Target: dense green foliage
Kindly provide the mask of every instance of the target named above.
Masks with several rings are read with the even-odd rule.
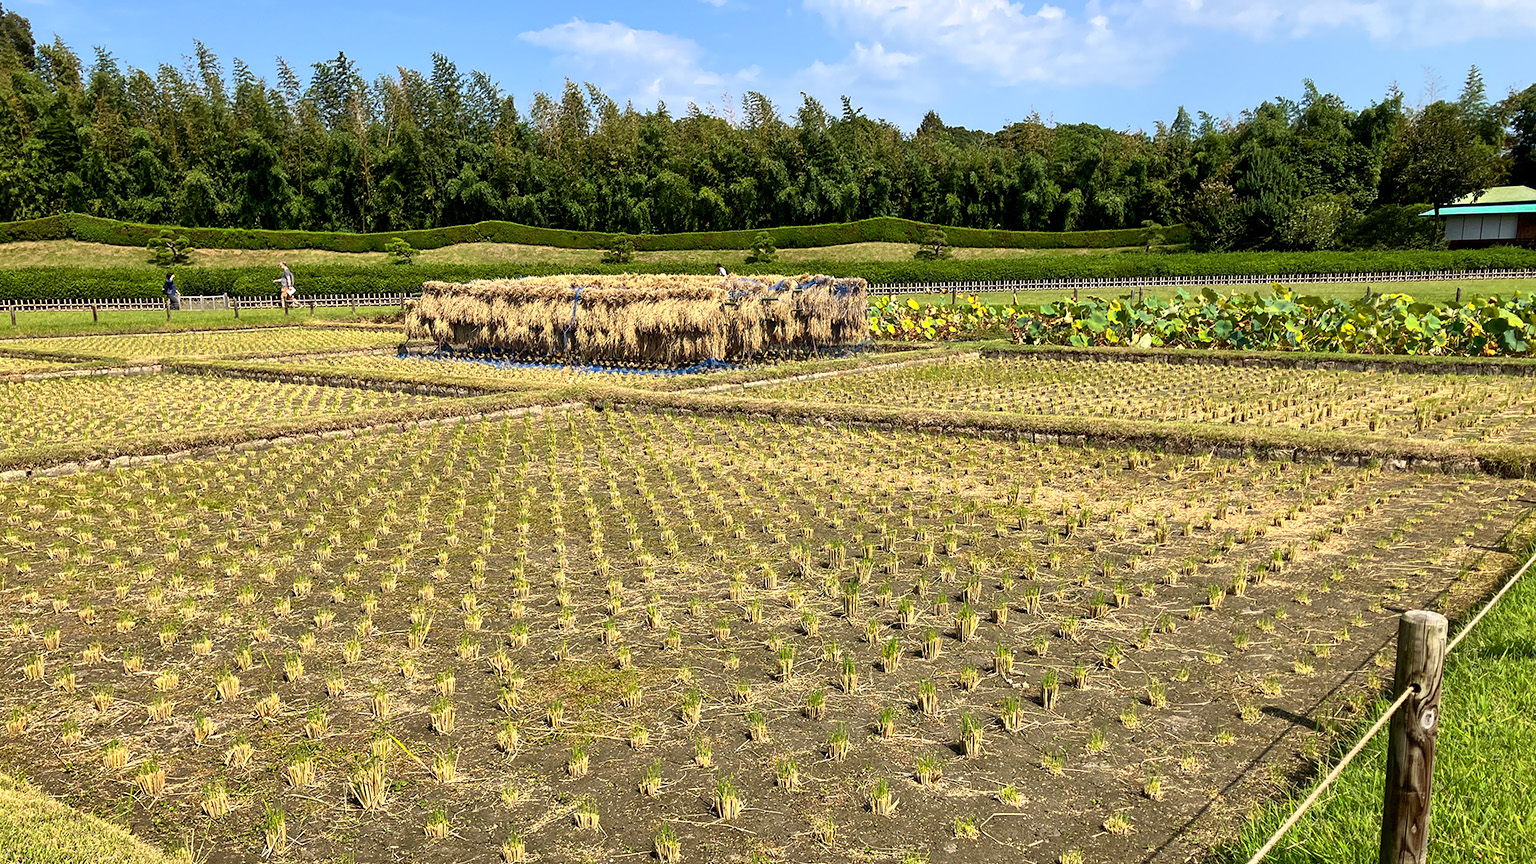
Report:
[[[1038,307],[988,306],[974,299],[951,306],[922,305],[910,300],[876,298],[871,311],[875,331],[883,335],[916,340],[967,339],[1001,330],[1023,345],[1040,345],[1161,347],[1366,354],[1530,357],[1536,344],[1536,295],[1476,297],[1463,304],[1418,302],[1406,294],[1383,293],[1351,300],[1296,295],[1277,283],[1272,292],[1219,294],[1207,288],[1194,294],[1182,290],[1170,299],[1094,298],[1043,304]]]
[[[1536,251],[1501,247],[1482,250],[1352,253],[1196,253],[1035,256],[1008,259],[877,261],[851,264],[845,261],[797,262],[793,270],[862,277],[875,284],[1028,279],[1123,278],[1141,276],[1200,276],[1262,275],[1283,278],[1285,274],[1460,271],[1511,268],[1536,268]],[[555,264],[443,265],[418,263],[410,267],[376,266],[320,266],[295,268],[299,297],[330,294],[418,292],[424,280],[453,281],[557,274],[569,268]],[[153,269],[36,267],[0,270],[0,301],[84,298],[160,297],[162,275]],[[189,267],[176,271],[182,295],[275,296],[274,268],[250,267],[209,268]],[[614,264],[585,268],[596,273],[634,272],[712,274],[715,268],[709,264],[643,263]],[[776,273],[785,267],[776,263],[733,266],[731,271],[746,275]]]
[[[1118,131],[1090,124],[1055,125],[1034,115],[991,133],[950,126],[932,113],[910,134],[885,121],[869,119],[847,98],[837,112],[808,97],[789,114],[758,93],[747,93],[738,113],[622,106],[596,88],[568,82],[560,94],[537,93],[521,107],[484,73],[462,73],[440,54],[426,73],[405,69],[368,80],[344,54],[301,73],[282,61],[273,85],[236,60],[230,69],[198,43],[186,71],[171,63],[149,71],[123,67],[103,48],[87,64],[60,41],[36,45],[24,19],[11,14],[0,55],[0,220],[26,220],[70,211],[130,222],[226,228],[374,233],[403,237],[417,249],[442,245],[410,234],[417,230],[498,220],[575,232],[674,234],[848,222],[883,216],[976,229],[1067,231],[1192,222],[1209,248],[1332,248],[1360,246],[1350,227],[1380,205],[1433,202],[1497,179],[1527,182],[1536,92],[1490,104],[1474,71],[1460,99],[1410,110],[1396,91],[1358,112],[1308,83],[1300,100],[1266,101],[1231,123],[1183,111],[1149,133]],[[1008,245],[968,241],[952,231],[952,245]],[[809,244],[775,236],[779,248]],[[724,248],[747,249],[750,234]]]

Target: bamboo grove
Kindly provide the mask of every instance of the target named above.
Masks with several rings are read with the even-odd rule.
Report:
[[[992,133],[947,125],[932,111],[913,133],[865,115],[848,97],[836,111],[809,97],[791,111],[756,92],[722,108],[621,105],[594,86],[568,82],[562,92],[519,101],[481,71],[465,74],[440,54],[426,73],[403,68],[370,80],[345,54],[303,70],[278,59],[276,81],[266,81],[237,59],[229,68],[201,43],[183,64],[166,63],[151,71],[124,67],[103,47],[86,61],[60,40],[37,42],[26,19],[0,9],[0,222],[73,212],[138,222],[214,227],[395,231],[498,219],[556,228],[651,233],[815,224],[889,215],[955,226],[1025,230],[1080,230],[1188,223],[1199,248],[1380,248],[1432,244],[1434,233],[1407,209],[1498,183],[1536,183],[1536,84],[1502,99],[1488,95],[1474,67],[1459,98],[1411,108],[1396,90],[1360,111],[1306,81],[1300,99],[1276,98],[1226,120],[1184,110],[1149,133],[1052,122],[1035,114]]]

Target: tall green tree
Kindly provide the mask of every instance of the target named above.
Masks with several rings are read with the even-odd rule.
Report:
[[[1277,96],[1230,120],[1183,108],[1149,133],[1083,123],[1055,124],[1035,113],[995,131],[949,125],[933,111],[910,133],[869,114],[849,95],[831,107],[808,95],[786,107],[755,91],[724,108],[623,105],[594,86],[567,80],[558,91],[517,99],[482,72],[461,69],[440,53],[424,71],[401,67],[369,79],[345,53],[305,67],[279,60],[272,83],[194,42],[190,58],[149,69],[125,67],[103,48],[86,63],[61,41],[37,44],[24,17],[0,7],[0,220],[25,219],[73,210],[117,219],[229,227],[391,232],[500,219],[561,228],[632,233],[762,228],[889,216],[955,226],[1025,230],[1086,230],[1188,222],[1201,248],[1286,248],[1351,243],[1349,225],[1398,225],[1406,205],[1446,200],[1509,177],[1529,184],[1536,171],[1536,93],[1530,88],[1490,105],[1479,70],[1471,69],[1458,100],[1408,112],[1396,90],[1359,111],[1306,80],[1296,100]],[[1371,230],[1373,246],[1406,232]]]

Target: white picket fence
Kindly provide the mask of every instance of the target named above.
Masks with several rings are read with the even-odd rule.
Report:
[[[1522,269],[1498,270],[1365,273],[1290,274],[1193,277],[1139,277],[1042,280],[1009,280],[880,284],[870,286],[869,293],[876,295],[919,294],[968,294],[1044,290],[1086,290],[1217,286],[1286,284],[1393,283],[1452,280],[1536,279],[1536,270]]]
[[[4,309],[15,312],[40,311],[100,311],[165,310],[168,302],[162,297],[150,298],[66,299],[39,301],[0,301]],[[312,297],[300,297],[293,306],[294,310],[314,307],[367,307],[398,306],[419,295],[403,293],[372,293],[370,294],[316,295]],[[226,294],[216,295],[180,295],[180,311],[200,311],[263,308],[277,308],[282,305],[277,297],[232,297]]]

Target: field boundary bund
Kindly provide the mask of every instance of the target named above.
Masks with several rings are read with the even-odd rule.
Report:
[[[0,375],[0,381],[5,383],[88,377],[117,377],[154,374],[166,371],[160,363],[146,364],[95,366],[39,371],[12,373]]]
[[[680,390],[666,391],[680,395],[707,395],[758,388],[780,384],[799,383],[860,374],[881,372],[937,363],[952,359],[967,360],[981,359],[981,352],[964,352],[957,354],[946,354],[912,359],[883,364],[822,371],[779,378],[767,378],[744,382],[724,383]]]
[[[434,426],[560,413],[587,408],[586,403],[572,402],[548,405],[534,405],[495,411],[426,418],[420,420],[378,424],[253,439],[226,445],[210,445],[158,454],[128,456],[59,465],[48,468],[0,472],[0,481],[22,479],[14,475],[24,473],[30,477],[53,477],[85,472],[181,461],[193,458],[203,458],[221,453],[237,453],[265,450],[307,441],[360,437],[365,435],[407,431],[413,428],[429,428]]]
[[[569,412],[590,407],[587,402],[569,401],[559,403],[539,404],[429,416],[413,419],[360,424],[355,426],[339,425],[334,428],[252,437],[232,442],[188,446],[156,453],[135,454],[70,461],[57,461],[0,472],[0,482],[12,482],[33,478],[55,477],[120,468],[182,461],[194,458],[204,458],[224,453],[238,453],[263,450],[309,441],[359,437],[365,435],[407,431],[413,428],[429,428],[433,426]]]
[[[574,390],[557,388],[541,391],[504,392],[456,398],[446,398],[415,405],[380,408],[342,414],[326,414],[244,426],[232,425],[178,432],[20,447],[0,452],[0,481],[18,480],[33,476],[55,476],[124,465],[143,464],[137,460],[173,453],[210,454],[255,441],[291,442],[306,437],[341,437],[358,428],[388,427],[401,428],[468,417],[477,419],[507,411],[580,401]]]
[[[1133,363],[1354,372],[1361,373],[1455,374],[1521,377],[1536,377],[1536,361],[1520,358],[1499,359],[1434,355],[1381,355],[1339,354],[1337,359],[1314,353],[1298,353],[1292,357],[1283,352],[1235,352],[1201,349],[1120,348],[1001,344],[984,344],[978,349],[983,358],[1029,355],[1087,363]]]
[[[1291,436],[1267,430],[1173,424],[1157,421],[1036,415],[1000,415],[873,406],[828,405],[819,403],[609,389],[587,392],[597,410],[634,406],[647,409],[687,411],[703,415],[739,415],[884,429],[899,429],[946,434],[968,434],[996,440],[1033,443],[1153,449],[1182,454],[1210,453],[1223,458],[1257,457],[1275,461],[1327,463],[1351,467],[1378,463],[1389,469],[1430,473],[1481,473],[1496,476],[1526,476],[1536,465],[1536,448],[1518,446],[1479,448],[1439,441],[1404,441],[1327,433]]]
[[[169,363],[164,371],[212,378],[218,377],[304,385],[398,393],[445,398],[457,398],[488,395],[507,392],[532,392],[528,391],[510,391],[476,387],[470,384],[458,385],[394,380],[379,378],[358,377],[356,373],[322,374],[312,369],[304,371],[266,370],[230,366]]]

